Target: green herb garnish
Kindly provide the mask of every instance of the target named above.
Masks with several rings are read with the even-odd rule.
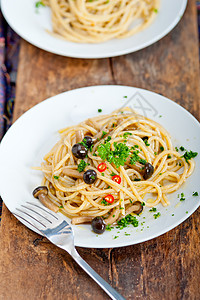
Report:
[[[106,140],[103,142],[105,143],[110,141],[111,140],[111,136],[108,136]]]
[[[116,175],[117,174],[113,172],[109,175],[111,176],[112,176],[112,177]]]
[[[108,203],[104,198],[101,202],[101,204],[103,204],[105,206],[109,205],[108,204]]]
[[[144,139],[144,142],[146,146],[150,146],[150,144],[149,144],[147,139]]]
[[[194,152],[190,150],[191,151],[186,151],[183,156],[180,157],[184,157],[187,163],[188,163],[188,159],[189,161],[190,159],[195,157],[199,154],[196,152]]]
[[[122,167],[125,163],[130,151],[128,147],[124,144],[122,143],[118,143],[114,142],[114,151],[110,150],[111,146],[110,142],[108,142],[104,144],[100,144],[98,148],[97,149],[98,155],[103,159],[101,160],[106,160],[110,163],[114,163],[117,168],[121,167],[119,166],[122,165]]]
[[[54,175],[54,177],[53,175],[54,179],[59,179],[59,176]]]
[[[123,135],[123,136],[125,139],[130,135],[131,135],[133,134],[129,132],[125,132]]]
[[[151,212],[156,212],[157,210],[158,209],[154,207],[149,210]]]
[[[45,5],[42,1],[38,1],[35,3],[35,7],[38,8],[42,6],[45,7]]]
[[[161,153],[163,150],[164,152],[164,147],[162,146],[160,146]]]
[[[104,131],[102,133],[101,139],[105,137],[104,136],[108,133]]]
[[[126,227],[131,224],[135,227],[138,227],[139,223],[136,217],[131,215],[130,213],[129,215],[128,215],[124,218],[120,219],[122,220],[117,221],[118,226],[117,227],[117,228],[122,229]]]
[[[181,196],[180,201],[184,201],[185,199],[184,193],[181,193]]]
[[[198,196],[199,195],[197,191],[195,192],[193,192],[192,196]]]
[[[153,215],[155,219],[156,219],[161,216],[161,213],[159,211],[158,213]]]
[[[182,151],[185,151],[185,149],[182,145],[179,149]]]
[[[78,165],[77,171],[78,170],[80,172],[84,171],[85,168],[88,164],[83,160],[81,160],[79,164]]]
[[[98,112],[101,113],[102,111],[102,109],[98,109]]]
[[[109,223],[107,226],[106,224],[106,229],[107,231],[111,231],[114,227],[112,227]]]
[[[131,156],[130,159],[130,164],[132,164],[132,165],[136,163],[137,162],[138,162],[144,165],[146,164],[146,160],[142,159],[138,156],[139,150],[134,150],[136,151],[133,151]]]

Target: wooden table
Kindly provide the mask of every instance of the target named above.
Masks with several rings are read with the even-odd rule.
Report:
[[[72,89],[85,86],[104,84],[116,84],[133,86],[147,89],[162,94],[180,104],[192,113],[196,118],[200,120],[199,99],[199,63],[197,25],[195,1],[190,0],[185,14],[176,28],[162,40],[143,50],[135,53],[115,58],[94,60],[72,59],[51,54],[37,48],[22,40],[21,45],[16,97],[14,115],[15,120],[23,113],[36,104],[53,95]],[[117,249],[91,249],[77,248],[80,255],[107,281],[127,299],[200,299],[200,284],[199,280],[200,268],[200,240],[198,222],[200,215],[199,209],[194,214],[178,227],[159,237],[141,244]],[[107,295],[80,269],[67,253],[51,244],[45,239],[28,229],[14,218],[4,204],[1,227],[0,264],[0,299],[8,300],[17,299],[83,299],[108,299]]]

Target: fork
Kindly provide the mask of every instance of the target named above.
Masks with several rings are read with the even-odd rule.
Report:
[[[58,247],[63,249],[69,253],[72,257],[85,272],[109,295],[111,299],[116,300],[124,300],[126,299],[122,296],[114,289],[101,277],[84,261],[78,253],[74,245],[74,236],[73,231],[71,226],[65,219],[61,214],[57,214],[51,211],[47,208],[38,204],[30,202],[27,202],[19,208],[16,208],[16,211],[12,213],[18,218],[32,226],[36,229],[49,240]]]

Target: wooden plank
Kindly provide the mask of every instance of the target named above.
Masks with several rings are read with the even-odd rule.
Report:
[[[67,90],[79,87],[100,84],[122,84],[144,88],[161,93],[179,103],[200,119],[199,100],[199,80],[198,47],[195,1],[189,1],[187,11],[180,23],[174,30],[159,42],[139,52],[111,59],[91,60],[72,59],[54,55],[36,48],[22,40],[21,45],[14,118],[15,120],[23,113],[34,105],[51,96]],[[200,271],[199,257],[200,245],[200,239],[197,225],[200,211],[199,209],[184,223],[162,236],[148,242],[128,247],[113,249],[91,249],[77,248],[80,255],[106,280],[124,296],[128,299],[199,299],[200,292],[198,275]],[[0,299],[10,300],[15,299],[93,299],[94,295],[96,299],[108,299],[105,294],[76,264],[69,255],[28,229],[15,219],[4,205],[1,228],[0,253],[0,284],[1,292]]]

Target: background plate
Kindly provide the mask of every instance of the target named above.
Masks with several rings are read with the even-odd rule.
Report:
[[[39,166],[44,156],[59,138],[57,131],[61,128],[71,125],[76,124],[85,119],[99,114],[97,109],[102,108],[102,114],[109,113],[118,108],[126,104],[127,99],[131,99],[128,105],[158,122],[165,127],[172,136],[174,146],[183,146],[187,149],[199,152],[200,146],[199,135],[200,137],[200,125],[196,119],[188,112],[183,108],[172,101],[160,95],[144,90],[131,87],[121,86],[96,86],[73,90],[60,94],[44,101],[30,109],[15,122],[4,137],[0,146],[0,189],[3,200],[10,211],[14,212],[16,207],[26,201],[38,201],[32,197],[32,190],[41,183],[42,177],[42,172],[30,169],[34,166]],[[92,232],[90,225],[73,226],[75,235],[75,245],[83,247],[102,248],[126,246],[146,241],[156,237],[170,230],[182,222],[187,218],[196,210],[200,203],[200,197],[195,197],[191,195],[195,190],[200,194],[199,182],[200,174],[200,155],[195,158],[196,164],[195,171],[179,191],[175,192],[169,196],[171,203],[169,207],[165,208],[160,205],[157,206],[161,216],[155,220],[152,213],[147,208],[139,218],[140,226],[136,228],[131,226],[123,230],[114,229],[111,231],[107,231],[102,235],[97,235]],[[186,200],[180,202],[177,195],[184,192]]]
[[[36,0],[19,0],[15,1],[11,0],[1,0],[1,5],[3,14],[10,26],[23,38],[32,44],[44,50],[60,55],[79,58],[101,58],[118,56],[137,51],[150,45],[161,39],[163,37],[173,29],[182,17],[186,7],[187,0],[161,0],[161,6],[158,14],[153,23],[146,29],[131,37],[124,39],[114,39],[105,43],[95,44],[81,44],[69,42],[61,39],[56,38],[47,33],[46,29],[52,30],[50,9],[45,7],[40,7],[37,14],[35,6]]]

